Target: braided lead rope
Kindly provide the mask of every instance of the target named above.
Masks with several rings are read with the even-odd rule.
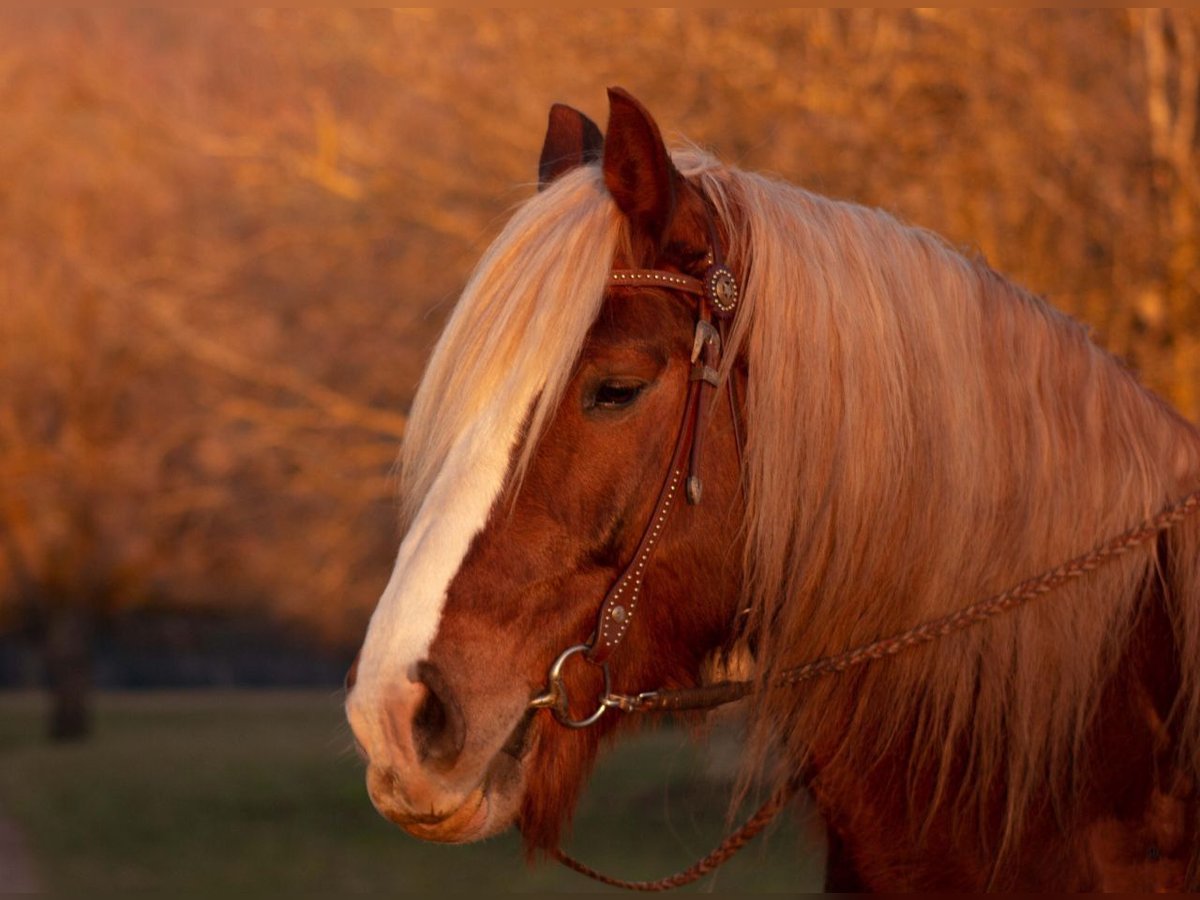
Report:
[[[840,673],[871,661],[886,658],[957,632],[1017,608],[1137,548],[1171,528],[1200,509],[1200,490],[1196,490],[1162,509],[1158,514],[1090,551],[992,597],[893,636],[783,672],[775,684],[791,687],[825,675]],[[776,791],[756,813],[705,857],[676,874],[653,881],[629,881],[605,875],[556,848],[551,854],[563,865],[598,882],[629,890],[659,892],[690,884],[720,867],[767,826],[782,810],[800,787],[798,781],[790,781]],[[750,691],[753,683],[730,681],[688,690],[694,693],[711,689],[715,700],[709,707],[740,698]],[[628,711],[647,712],[671,709],[672,694],[685,692],[659,691],[640,696]]]
[[[796,793],[801,785],[796,781],[789,781],[780,788],[738,829],[727,837],[707,855],[687,868],[673,875],[652,881],[631,881],[604,874],[577,860],[558,848],[551,851],[552,856],[565,866],[589,878],[608,885],[628,890],[647,892],[661,892],[693,883],[721,866],[736,854],[774,820]]]
[[[1163,508],[1158,514],[1087,553],[1066,562],[1036,577],[1026,580],[999,594],[942,617],[926,622],[899,634],[829,657],[817,660],[783,673],[777,683],[781,685],[796,685],[827,674],[840,673],[868,662],[894,656],[904,651],[961,631],[1019,607],[1062,586],[1143,545],[1200,509],[1200,489]]]
[[[830,674],[837,674],[875,660],[883,659],[963,630],[1014,609],[1098,568],[1168,530],[1200,509],[1200,489],[1166,506],[1156,515],[1085,554],[1070,560],[1036,577],[1022,582],[1003,592],[942,617],[925,622],[901,633],[784,671],[772,682],[777,686],[792,686]],[[640,713],[706,709],[736,701],[752,693],[757,685],[751,681],[721,681],[686,689],[650,691],[629,697],[622,709]]]

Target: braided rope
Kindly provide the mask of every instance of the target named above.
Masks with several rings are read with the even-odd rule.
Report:
[[[1200,489],[1163,508],[1158,514],[1090,551],[992,597],[886,638],[785,671],[774,683],[781,686],[792,686],[827,675],[836,674],[875,660],[884,659],[966,629],[1021,606],[1141,546],[1200,509]],[[760,832],[779,814],[799,788],[799,783],[792,780],[776,791],[748,820],[705,857],[676,874],[653,881],[629,881],[605,875],[555,848],[552,856],[570,869],[604,884],[630,890],[650,892],[664,891],[695,882],[725,863]],[[705,687],[713,691],[715,705],[739,698],[751,689],[751,682],[723,682]],[[671,708],[672,690],[652,693],[632,707],[632,711],[647,712]]]
[[[612,886],[629,890],[647,892],[661,892],[693,883],[718,868],[735,855],[773,820],[798,791],[800,784],[795,781],[789,781],[775,792],[742,826],[727,837],[707,855],[687,868],[673,875],[652,881],[630,881],[606,875],[575,859],[556,847],[552,852],[553,857],[565,866],[596,881]]]
[[[1141,546],[1174,526],[1200,508],[1200,489],[1161,509],[1158,514],[1085,554],[1070,560],[1039,576],[1026,580],[999,594],[942,617],[928,621],[896,635],[861,646],[831,657],[820,659],[783,673],[777,681],[778,685],[795,685],[829,674],[840,673],[868,662],[894,656],[904,651],[966,629],[1021,606],[1062,586]]]

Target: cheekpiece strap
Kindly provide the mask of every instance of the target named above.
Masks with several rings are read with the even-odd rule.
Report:
[[[633,557],[604,598],[599,611],[596,630],[588,644],[584,658],[602,667],[626,636],[636,610],[647,568],[678,495],[682,492],[691,506],[701,501],[700,455],[710,405],[706,394],[720,386],[720,361],[723,343],[718,328],[724,328],[725,320],[714,327],[711,319],[728,320],[734,316],[740,297],[738,281],[724,264],[720,238],[711,209],[705,204],[710,247],[704,278],[658,269],[618,269],[610,272],[610,287],[653,287],[696,296],[695,338],[691,356],[691,368],[683,415],[668,469],[650,518]],[[731,395],[731,410],[737,405]]]

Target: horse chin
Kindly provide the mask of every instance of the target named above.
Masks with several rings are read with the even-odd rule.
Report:
[[[447,806],[435,812],[418,813],[393,790],[374,790],[372,783],[375,779],[368,777],[369,793],[376,808],[381,815],[410,835],[425,841],[453,844],[469,843],[497,835],[514,824],[521,806],[525,781],[526,761],[501,750],[491,762],[481,782],[466,794],[457,793],[447,798]]]
[[[493,805],[489,796],[482,788],[477,788],[464,802],[462,806],[438,822],[431,823],[419,822],[398,823],[405,832],[412,836],[425,841],[450,844],[470,843],[493,835],[507,827],[506,822],[493,822]]]

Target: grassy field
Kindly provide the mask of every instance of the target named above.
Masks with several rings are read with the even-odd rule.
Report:
[[[96,739],[77,746],[54,746],[43,741],[41,697],[0,694],[0,809],[24,829],[45,887],[55,890],[189,889],[202,892],[233,889],[434,891],[460,889],[589,891],[603,888],[552,863],[526,867],[515,833],[467,847],[430,846],[407,837],[375,814],[364,791],[361,764],[351,750],[337,693],[157,693],[110,695],[100,698]],[[727,787],[711,775],[713,759],[677,731],[664,727],[619,747],[602,762],[581,808],[569,849],[606,871],[641,879],[669,874],[709,849],[722,834]],[[820,884],[820,852],[803,848],[793,823],[783,823],[761,838],[699,888],[746,891],[817,890]]]

